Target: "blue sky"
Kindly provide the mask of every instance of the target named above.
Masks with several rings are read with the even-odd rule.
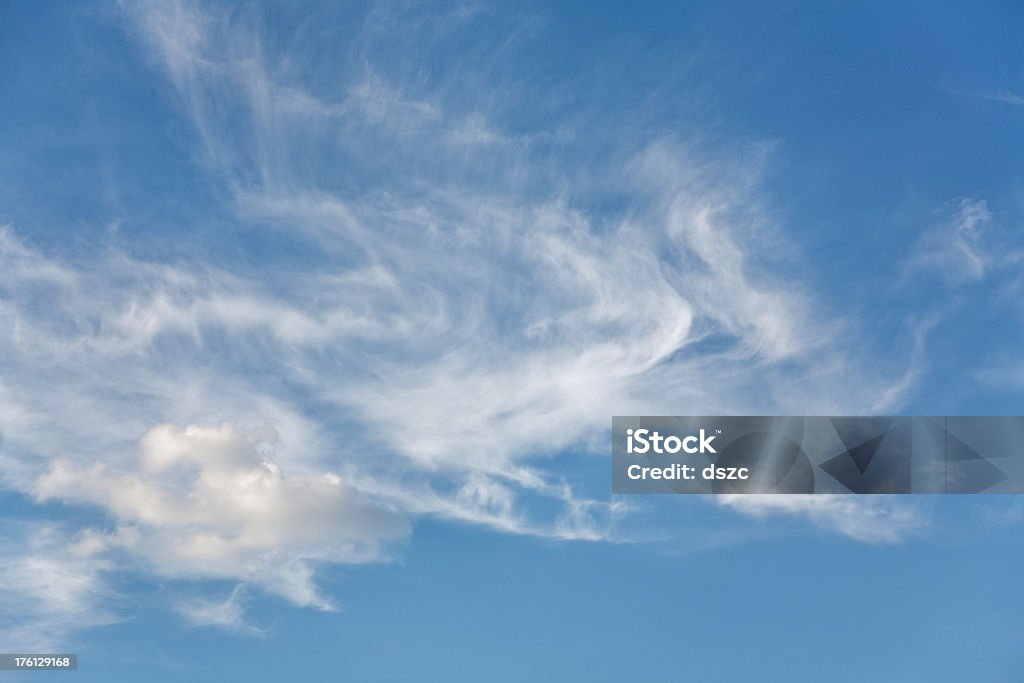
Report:
[[[1024,507],[1016,497],[611,497],[607,467],[612,414],[1019,414],[1024,392],[1024,134],[1024,9],[1012,3],[860,5],[820,3],[558,4],[270,3],[2,3],[0,11],[0,447],[0,640],[3,651],[78,651],[76,680],[719,680],[1015,680],[1024,665],[1019,585]]]

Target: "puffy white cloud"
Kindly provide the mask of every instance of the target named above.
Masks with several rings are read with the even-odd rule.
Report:
[[[165,424],[153,429],[142,438],[137,459],[126,467],[99,462],[84,464],[56,458],[34,485],[33,494],[42,501],[54,499],[97,506],[109,513],[119,526],[116,544],[147,563],[151,571],[166,576],[231,579],[258,584],[300,605],[330,610],[332,603],[315,588],[311,564],[319,561],[353,563],[380,559],[383,543],[404,537],[410,529],[402,515],[364,500],[335,474],[285,476],[272,457],[277,434],[271,429],[243,432],[228,424],[217,428],[189,427],[183,430]]]

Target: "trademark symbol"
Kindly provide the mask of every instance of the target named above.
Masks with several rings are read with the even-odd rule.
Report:
[[[716,434],[722,434],[722,430],[718,429],[716,429]]]

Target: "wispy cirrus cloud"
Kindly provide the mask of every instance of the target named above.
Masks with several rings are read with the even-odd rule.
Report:
[[[904,541],[907,537],[922,534],[927,530],[929,522],[927,515],[921,507],[909,506],[898,496],[870,496],[866,499],[840,495],[836,496],[820,495],[811,496],[789,495],[723,495],[716,498],[719,504],[758,518],[777,516],[793,516],[808,520],[818,528],[831,532],[837,531],[855,540],[876,545],[894,544]]]
[[[122,610],[118,609],[116,593],[107,582],[107,574],[116,568],[115,564],[97,552],[96,534],[88,530],[76,533],[51,523],[21,523],[5,522],[0,530],[9,548],[0,558],[0,632],[7,648],[17,651],[36,651],[49,648],[59,648],[75,631],[116,622],[122,618]]]
[[[991,91],[974,91],[964,92],[958,91],[954,93],[971,97],[1016,106],[1024,106],[1024,98],[1017,94],[1007,89],[1000,89]]]
[[[346,50],[315,63],[297,40],[290,49],[269,45],[249,12],[169,1],[126,6],[131,29],[171,88],[169,99],[193,126],[201,177],[222,190],[244,241],[269,237],[298,249],[301,260],[264,258],[256,268],[194,251],[175,261],[140,257],[120,243],[73,256],[52,253],[11,228],[0,234],[0,300],[4,485],[46,501],[60,501],[102,512],[114,531],[93,531],[95,563],[125,562],[179,582],[219,578],[281,596],[296,605],[327,609],[334,603],[316,587],[317,566],[387,559],[408,532],[409,520],[426,515],[554,539],[619,540],[628,506],[565,476],[561,465],[604,453],[608,417],[614,414],[851,413],[898,408],[912,384],[867,372],[850,321],[815,296],[781,230],[769,217],[758,181],[765,150],[759,146],[709,153],[665,134],[595,153],[585,141],[615,138],[612,124],[566,118],[521,130],[500,123],[509,92],[523,93],[529,84],[500,82],[472,93],[463,84],[483,82],[499,54],[461,62],[441,78],[408,68],[432,47],[421,37],[387,50],[393,13],[375,7]],[[858,500],[826,499],[807,507],[777,508],[858,540],[898,540],[916,528],[902,502],[878,509]],[[189,621],[245,631],[243,591],[226,599],[200,597],[182,611]],[[528,38],[536,25],[527,17],[504,36],[503,51]],[[440,18],[446,31],[473,31],[474,15]],[[622,207],[609,212],[593,196],[620,196]],[[757,517],[767,508],[735,503],[733,509]]]
[[[985,276],[996,261],[996,255],[992,252],[991,237],[987,241],[985,233],[992,219],[992,215],[985,200],[963,199],[957,201],[950,220],[923,234],[915,245],[907,262],[907,268],[911,271],[930,273],[954,284],[977,280]]]
[[[215,599],[199,597],[177,601],[174,608],[186,621],[195,626],[220,628],[235,634],[257,637],[266,637],[268,630],[251,624],[246,614],[246,590],[244,584],[238,584],[224,599]]]

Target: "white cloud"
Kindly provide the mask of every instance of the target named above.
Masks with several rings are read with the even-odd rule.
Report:
[[[827,531],[838,532],[852,539],[873,544],[893,544],[904,540],[908,537],[922,533],[927,528],[927,520],[920,507],[910,502],[904,497],[893,496],[813,495],[737,495],[716,496],[717,503],[754,517],[785,516],[803,517]]]
[[[176,602],[175,610],[191,624],[197,626],[210,626],[219,628],[236,634],[261,637],[266,635],[267,631],[249,623],[246,616],[245,604],[246,600],[245,587],[238,584],[224,600],[201,598],[183,599]]]
[[[954,94],[958,94],[965,95],[976,98],[1016,106],[1024,106],[1024,98],[1009,90],[1005,89],[985,92],[962,92],[954,91]]]
[[[934,274],[952,284],[976,281],[985,276],[992,266],[995,258],[985,241],[985,231],[992,218],[986,200],[960,199],[949,221],[923,234],[913,248],[907,263],[908,270]]]
[[[39,523],[7,524],[3,528],[5,550],[0,556],[0,636],[5,648],[13,652],[36,652],[59,647],[74,631],[115,622],[120,618],[112,606],[115,596],[105,580],[105,573],[113,569],[113,564],[96,552],[97,537],[91,532],[84,532],[76,537],[55,525]]]
[[[147,563],[151,572],[170,577],[231,579],[257,584],[301,606],[332,609],[331,602],[315,588],[311,563],[324,561],[350,563],[376,560],[383,556],[382,543],[402,538],[410,530],[402,515],[369,503],[334,474],[285,476],[272,456],[278,435],[270,428],[246,433],[226,424],[218,428],[190,427],[184,430],[164,424],[149,431],[142,439],[136,461],[117,467],[104,462],[82,464],[55,458],[31,490],[40,501],[55,499],[98,506],[116,521],[119,538],[117,545]]]
[[[314,88],[295,73],[300,60],[270,53],[244,13],[205,12],[190,3],[160,2],[126,7],[194,127],[210,180],[228,193],[239,223],[303,247],[309,262],[217,266],[201,251],[174,265],[139,258],[116,246],[61,257],[8,230],[0,232],[0,423],[4,437],[0,478],[9,488],[98,510],[115,526],[111,533],[89,532],[90,561],[66,567],[85,574],[71,612],[89,610],[103,585],[99,567],[127,565],[176,580],[219,579],[262,588],[299,605],[329,610],[333,602],[316,588],[317,566],[388,558],[390,543],[405,536],[409,517],[432,515],[510,532],[562,539],[618,539],[626,506],[561,478],[560,460],[601,454],[612,414],[845,413],[899,405],[909,385],[867,373],[845,319],[826,309],[800,277],[797,258],[777,269],[788,248],[763,210],[757,179],[763,148],[708,158],[672,140],[656,139],[604,162],[568,168],[545,148],[574,138],[555,131],[509,132],[496,123],[502,95],[467,97],[461,73],[436,86],[369,63],[330,65],[332,87]],[[905,533],[902,511],[844,499],[821,499],[815,508],[783,508],[863,541]],[[187,620],[245,630],[242,587],[226,600],[192,599],[180,609]],[[588,204],[573,183],[629,194],[629,207],[610,216]],[[965,245],[987,220],[977,207],[962,209]],[[36,556],[8,559],[15,579]],[[756,515],[766,508],[733,503],[737,511]],[[412,61],[424,47],[410,44],[401,51]]]

